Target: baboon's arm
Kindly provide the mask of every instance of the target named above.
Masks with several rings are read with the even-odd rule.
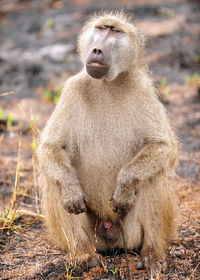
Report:
[[[45,176],[55,184],[59,185],[60,187],[63,205],[68,212],[77,214],[86,211],[85,201],[87,201],[86,197],[83,192],[76,174],[75,170],[72,166],[66,151],[61,147],[48,143],[43,143],[40,148],[41,159],[40,161],[41,169]]]
[[[153,142],[145,145],[133,159],[126,165],[121,169],[118,175],[115,189],[110,198],[113,202],[113,211],[121,213],[125,213],[133,206],[135,198],[134,195],[134,189],[131,187],[135,185],[140,181],[147,180],[154,177],[160,172],[169,170],[174,166],[176,159],[176,146],[163,142]]]
[[[158,173],[164,171],[170,171],[174,165],[176,160],[176,148],[173,144],[165,142],[154,142],[145,145],[138,153],[128,164],[123,167],[119,173],[117,180],[122,184],[129,184],[134,180],[138,181],[142,181],[147,180],[154,176]]]
[[[40,145],[39,150],[40,163],[40,167],[42,171],[48,179],[52,180],[52,181],[61,185],[61,186],[66,185],[71,185],[76,183],[77,185],[78,181],[74,168],[72,166],[66,151],[61,147],[58,145],[46,142],[45,142]]]
[[[71,93],[70,88],[64,89],[59,101],[44,130],[41,139],[41,143],[38,149],[38,157],[41,171],[48,181],[52,183],[57,187],[59,186],[61,193],[63,205],[66,210],[71,213],[80,213],[86,210],[85,204],[86,198],[81,187],[74,168],[72,162],[74,158],[74,153],[76,153],[76,141],[73,140],[70,116],[71,116],[72,105],[68,97]],[[69,144],[73,142],[73,145]]]

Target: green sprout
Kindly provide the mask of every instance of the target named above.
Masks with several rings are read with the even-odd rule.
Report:
[[[200,54],[199,53],[195,53],[195,60],[198,64],[200,61]]]
[[[197,84],[197,83],[199,79],[199,77],[196,71],[194,74],[190,76],[191,75],[187,75],[185,78],[187,83],[193,84]]]
[[[165,100],[170,91],[170,89],[167,85],[167,80],[166,76],[163,76],[161,79],[159,87],[159,94],[162,101],[166,101]]]
[[[11,127],[13,122],[13,115],[11,114],[9,114],[7,120],[7,127]]]
[[[165,16],[169,17],[173,17],[175,15],[175,11],[174,10],[169,8],[162,7],[158,9],[158,13]]]
[[[30,145],[31,148],[35,153],[36,149],[36,143],[35,142],[31,142]]]
[[[4,120],[4,112],[2,108],[0,108],[0,120]]]
[[[73,271],[76,269],[76,263],[75,266],[72,268],[70,267],[65,264],[66,273],[65,276],[66,279],[71,279],[69,280],[74,279],[81,279],[81,277],[80,277],[76,276],[78,277],[72,276]]]
[[[51,18],[50,18],[46,20],[44,25],[46,29],[47,28],[52,28],[54,25],[54,20]]]
[[[13,226],[14,221],[21,215],[17,214],[15,210],[10,211],[10,210],[6,208],[7,209],[2,210],[0,213],[0,225],[1,229],[11,229],[9,230],[14,231],[22,227],[14,225]]]
[[[118,270],[114,267],[113,267],[109,269],[112,274],[114,277],[118,275],[117,274]]]
[[[45,99],[52,102],[56,105],[57,104],[61,94],[62,88],[59,86],[55,86],[53,90],[51,90],[48,88],[45,89],[43,95]]]

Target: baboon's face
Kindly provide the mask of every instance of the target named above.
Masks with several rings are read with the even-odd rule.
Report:
[[[85,65],[87,73],[94,78],[99,79],[104,79],[113,80],[117,77],[119,73],[126,71],[130,66],[134,52],[133,47],[129,38],[127,34],[113,26],[102,25],[93,28],[93,29],[88,31],[85,37],[86,44],[84,48],[85,55]]]

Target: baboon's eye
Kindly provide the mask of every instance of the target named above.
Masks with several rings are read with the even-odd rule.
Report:
[[[104,25],[96,27],[100,30],[104,30],[108,28],[107,26]]]
[[[120,32],[116,27],[112,26],[110,26],[111,31],[118,32]]]
[[[112,26],[102,25],[103,26],[98,26],[96,27],[100,30],[104,30],[109,29],[114,32],[120,32],[116,27]]]

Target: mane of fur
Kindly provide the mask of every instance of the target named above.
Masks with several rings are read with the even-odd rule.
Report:
[[[125,13],[122,11],[113,11],[109,12],[105,11],[101,11],[99,12],[94,14],[90,16],[90,17],[83,27],[82,31],[84,31],[91,28],[95,26],[96,27],[101,25],[105,25],[114,26],[121,31],[126,33],[129,35],[134,32],[136,28],[133,23],[131,19],[131,16],[126,13]]]

